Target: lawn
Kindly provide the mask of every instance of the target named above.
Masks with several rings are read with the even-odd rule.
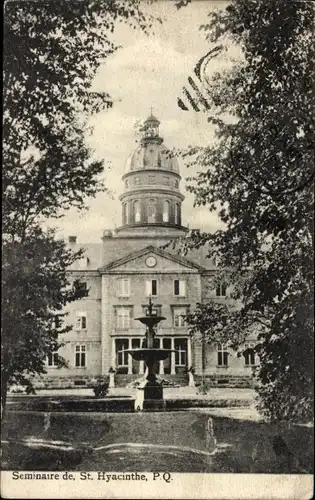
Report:
[[[153,470],[176,472],[295,473],[313,473],[313,428],[280,424],[270,425],[266,423],[225,417],[213,416],[214,435],[217,441],[217,449],[213,455],[199,454],[182,449],[186,447],[196,448],[202,437],[200,428],[192,428],[191,432],[187,431],[191,412],[176,412],[131,414],[101,413],[56,413],[8,411],[3,428],[3,468],[11,470],[98,470],[149,471]],[[152,445],[141,447],[125,447],[122,442]],[[28,440],[28,445],[22,444],[20,440]],[[175,443],[179,448],[168,448]],[[176,436],[176,443],[172,442],[172,436]]]

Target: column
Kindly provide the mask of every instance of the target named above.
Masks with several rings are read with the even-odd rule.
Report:
[[[189,337],[187,340],[187,366],[189,370],[192,365],[192,357],[191,344],[191,340]]]
[[[159,373],[160,375],[164,374],[164,360],[161,360],[159,366]],[[162,350],[163,346],[163,338],[160,338],[160,347]]]
[[[111,359],[111,367],[114,369],[116,369],[116,350],[115,339],[113,336],[112,340],[112,344]]]
[[[176,374],[175,367],[175,352],[172,352],[171,355],[171,374],[174,375]],[[175,347],[174,338],[173,336],[171,339],[171,348],[173,351]]]
[[[144,374],[144,362],[145,361],[141,360],[139,362],[139,374],[142,374],[140,375]]]
[[[131,354],[128,354],[128,374],[132,374],[132,358]],[[132,349],[132,339],[130,336],[129,340],[128,349]]]

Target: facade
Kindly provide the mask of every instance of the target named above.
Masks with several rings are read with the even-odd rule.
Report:
[[[258,360],[250,349],[255,343],[255,338],[248,339],[246,355],[239,356],[229,348],[221,344],[207,345],[191,341],[183,316],[200,302],[229,300],[229,288],[222,284],[213,289],[210,282],[216,272],[215,264],[205,257],[205,249],[194,250],[183,258],[169,243],[186,234],[188,230],[182,223],[181,208],[184,197],[180,190],[181,177],[177,160],[165,146],[159,132],[159,121],[152,115],[145,121],[141,142],[135,151],[128,159],[123,177],[124,191],[120,197],[122,208],[122,225],[113,231],[105,230],[100,244],[79,244],[74,236],[69,237],[69,246],[74,249],[85,248],[84,258],[76,262],[69,271],[71,279],[80,279],[87,292],[87,297],[67,305],[67,322],[73,326],[73,330],[62,338],[65,344],[58,353],[68,360],[68,368],[56,368],[54,354],[47,361],[47,375],[40,380],[42,385],[55,387],[89,386],[97,377],[106,376],[111,368],[116,371],[116,385],[125,385],[144,372],[143,364],[134,360],[124,350],[139,347],[144,338],[144,326],[133,319],[144,314],[150,295],[157,313],[167,317],[158,327],[156,338],[157,346],[176,350],[170,358],[159,365],[160,376],[185,384],[187,380],[187,369],[194,368],[195,377],[207,377],[213,385],[234,386],[247,386],[251,384],[252,368]]]

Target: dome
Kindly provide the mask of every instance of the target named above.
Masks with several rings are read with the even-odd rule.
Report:
[[[142,134],[140,144],[137,148],[128,158],[125,165],[125,173],[142,170],[151,170],[153,169],[172,172],[179,175],[179,167],[177,158],[174,155],[163,143],[163,139],[159,133],[159,121],[152,113],[145,121],[141,130]]]
[[[170,171],[179,174],[179,167],[177,158],[172,153],[169,149],[162,144],[153,143],[139,146],[128,158],[125,165],[125,173],[138,170],[153,169]]]
[[[187,229],[182,227],[181,218],[181,206],[185,197],[180,191],[179,184],[181,179],[178,161],[171,150],[164,145],[163,140],[159,133],[159,120],[151,114],[140,129],[141,137],[140,143],[135,150],[128,158],[125,165],[125,172],[122,178],[124,182],[124,190],[119,198],[122,204],[122,224],[121,229],[136,235],[140,232],[146,231],[153,235],[162,230],[165,234],[174,234],[174,231],[182,235]],[[121,230],[117,228],[116,232]]]
[[[160,121],[151,113],[149,117],[145,120],[145,123],[156,122],[154,123],[160,124]]]

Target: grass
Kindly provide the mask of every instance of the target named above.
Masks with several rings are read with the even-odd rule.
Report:
[[[185,452],[180,450],[176,452],[166,448],[166,444],[173,445],[171,437],[176,435],[176,445],[183,447],[197,443],[202,437],[200,428],[191,428],[191,434],[195,434],[195,442],[187,431],[192,412],[127,414],[103,413],[50,413],[50,424],[45,426],[45,412],[20,412],[8,411],[3,427],[2,437],[4,441],[3,452],[3,468],[11,470],[99,470],[148,471],[152,470],[178,472],[297,473],[313,473],[313,429],[304,427],[281,424],[270,425],[266,423],[217,416],[213,416],[213,427],[218,446],[217,451],[211,458]],[[110,443],[126,442],[160,444],[165,448],[139,449],[121,448],[115,451],[92,451],[96,447],[105,446]],[[44,440],[44,444],[36,450],[21,444],[20,439],[40,438]],[[50,441],[61,441],[69,445],[62,448],[45,446]],[[181,426],[179,417],[186,426],[186,431]],[[161,437],[164,433],[169,439]]]

